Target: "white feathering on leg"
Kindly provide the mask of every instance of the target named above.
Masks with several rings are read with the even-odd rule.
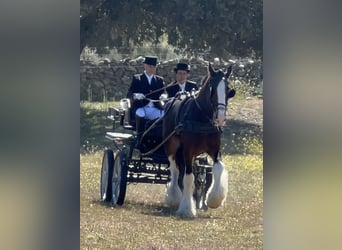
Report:
[[[209,189],[208,192],[207,199],[207,203],[208,207],[213,208],[217,208],[223,204],[226,198],[228,190],[228,171],[224,168],[224,164],[220,161],[218,161],[218,162],[214,164],[213,169],[213,183]]]
[[[171,180],[168,184],[167,182],[167,190],[166,194],[165,199],[166,204],[171,207],[178,207],[182,196],[182,193],[178,185],[179,170],[178,170],[175,162],[172,158],[172,156],[170,156],[168,157],[170,164]]]
[[[195,217],[196,215],[196,209],[195,202],[193,198],[194,184],[194,176],[191,172],[191,174],[186,174],[184,177],[183,181],[184,185],[183,194],[177,213],[181,216],[188,217]]]

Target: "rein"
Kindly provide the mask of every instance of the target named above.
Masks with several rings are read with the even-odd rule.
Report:
[[[172,99],[172,101],[170,105],[169,105],[167,110],[165,110],[164,115],[160,117],[155,121],[152,124],[143,134],[141,138],[142,138],[155,127],[158,122],[163,119],[163,118],[170,109],[170,108],[174,102],[176,98],[173,97],[169,99]]]
[[[167,114],[175,100],[177,99],[173,97],[172,98],[172,102],[168,107],[166,111],[165,109],[164,115],[160,117],[154,122],[153,123],[143,134],[141,138],[141,139],[149,132],[154,128],[159,121],[163,119],[166,114]],[[175,134],[178,128],[178,126],[176,126],[174,130],[158,145],[156,147],[145,153],[141,154],[142,156],[146,156],[153,153],[154,152],[160,148],[169,138]]]
[[[140,155],[145,156],[146,156],[150,154],[151,154],[157,150],[171,137],[176,133],[177,127],[161,142],[161,143],[154,148],[149,151]]]
[[[160,91],[163,90],[164,90],[169,87],[174,86],[178,84],[177,82],[173,83],[167,85],[163,87],[150,92],[145,95],[146,96],[147,96]]]

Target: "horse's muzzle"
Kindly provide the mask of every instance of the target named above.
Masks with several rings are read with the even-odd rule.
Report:
[[[219,126],[223,126],[225,123],[225,119],[226,121],[225,117],[218,117],[215,121],[218,125]]]
[[[225,116],[226,110],[222,108],[219,108],[217,113],[217,117],[216,117],[215,121],[219,126],[223,126],[225,122],[226,118],[226,114]]]

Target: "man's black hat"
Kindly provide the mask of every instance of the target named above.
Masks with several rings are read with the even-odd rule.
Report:
[[[189,72],[190,70],[190,68],[188,64],[184,63],[178,63],[176,67],[174,69],[175,73],[176,72],[179,70],[183,70]]]
[[[157,64],[157,59],[159,59],[155,56],[146,56],[144,62],[142,62],[149,65],[156,66]]]

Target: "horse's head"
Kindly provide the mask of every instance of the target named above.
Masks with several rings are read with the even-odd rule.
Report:
[[[225,73],[221,70],[214,70],[209,62],[208,70],[209,72],[208,76],[209,78],[208,82],[210,89],[211,93],[210,97],[213,110],[213,119],[219,126],[223,125],[226,119],[226,114],[228,103],[228,99],[234,97],[235,93],[234,89],[230,88],[229,83],[229,77],[232,70],[232,66],[229,66]]]

